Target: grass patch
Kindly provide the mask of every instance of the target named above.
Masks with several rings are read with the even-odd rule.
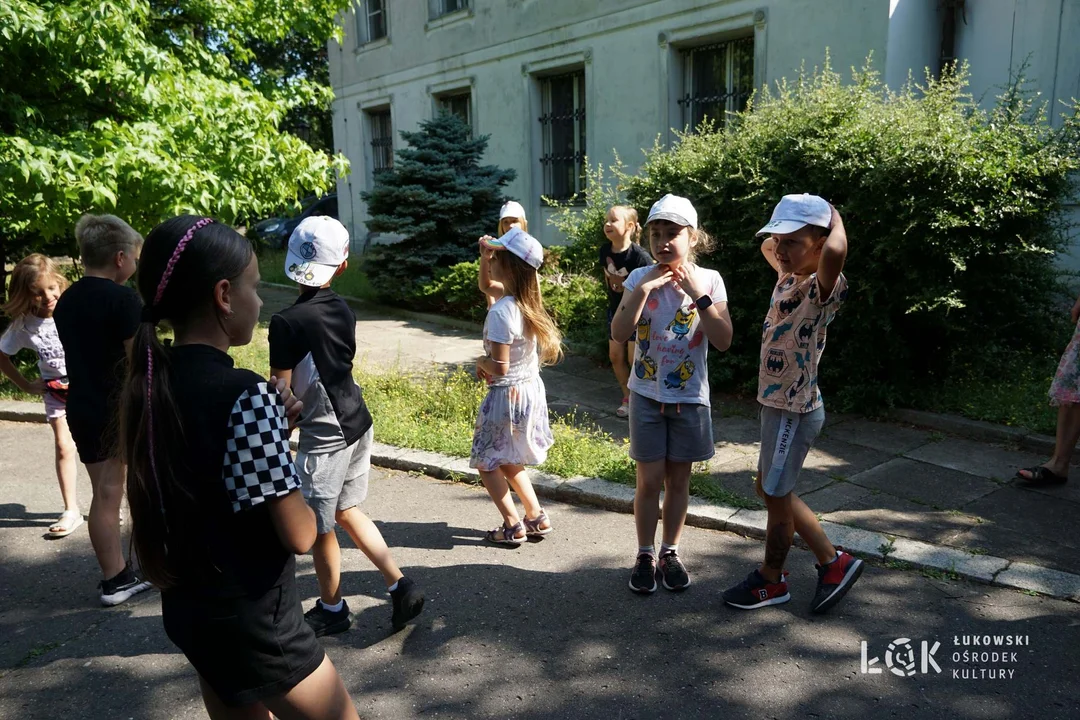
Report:
[[[367,276],[360,268],[358,259],[355,264],[351,263],[341,275],[334,280],[333,287],[334,291],[341,295],[353,297],[367,301],[374,301],[374,294]],[[258,256],[260,274],[263,281],[288,285],[295,285],[293,281],[286,276],[284,266],[286,254],[285,250],[276,250],[262,249]]]

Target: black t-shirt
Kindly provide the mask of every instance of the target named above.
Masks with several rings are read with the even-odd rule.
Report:
[[[270,362],[272,368],[293,370],[292,389],[305,405],[298,426],[301,432],[299,451],[309,453],[328,453],[350,446],[359,440],[372,425],[372,419],[352,372],[355,351],[355,315],[345,300],[328,288],[305,291],[292,306],[273,316],[269,328]]]
[[[618,253],[612,253],[612,243],[606,241],[599,249],[599,262],[602,268],[615,275],[621,276],[623,280],[635,269],[653,264],[652,256],[640,245],[632,242],[625,251]],[[624,294],[612,290],[611,285],[606,276],[604,285],[608,298],[609,310],[613,311],[617,309]]]
[[[84,276],[62,294],[54,310],[54,318],[58,334],[64,349],[69,380],[68,412],[87,412],[111,420],[126,369],[125,341],[133,337],[139,325],[142,304],[137,292],[108,279]]]
[[[176,591],[211,597],[256,597],[289,579],[295,572],[295,556],[280,543],[268,511],[266,498],[285,495],[301,487],[289,448],[289,432],[282,399],[262,377],[250,371],[234,368],[231,356],[208,345],[183,345],[169,348],[169,386],[179,414],[183,447],[176,474],[194,498],[193,511],[183,512],[165,508],[170,523],[184,523],[187,542],[168,549],[180,577]]]

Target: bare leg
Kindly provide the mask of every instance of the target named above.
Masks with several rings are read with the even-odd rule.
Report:
[[[77,492],[77,472],[78,460],[76,448],[72,439],[65,416],[49,420],[54,432],[55,444],[55,458],[56,470],[65,511],[78,511]]]
[[[1053,457],[1044,466],[1056,475],[1067,477],[1072,456],[1078,440],[1080,440],[1080,405],[1070,403],[1060,405],[1058,411],[1058,418],[1056,428],[1056,442]]]
[[[504,465],[499,468],[505,478],[523,503],[526,517],[534,519],[540,515],[541,505],[537,497],[525,467],[521,465]]]
[[[280,720],[359,720],[358,714],[339,674],[328,657],[324,657],[322,664],[310,675],[283,696],[266,700],[264,704]]]
[[[355,544],[376,567],[384,577],[385,584],[389,587],[398,581],[403,575],[393,559],[384,538],[376,525],[357,507],[355,506],[336,513],[336,520],[347,532]]]
[[[784,564],[792,543],[795,527],[792,506],[792,495],[790,493],[781,497],[764,496],[768,514],[766,538],[765,560],[759,568],[760,574],[773,584],[780,581]]]
[[[628,384],[630,371],[627,356],[627,348],[625,344],[609,339],[609,359],[621,389],[623,399],[629,396]]]
[[[791,493],[791,505],[794,525],[794,529],[807,544],[814,553],[819,564],[824,565],[835,559],[836,555],[836,550],[829,540],[813,511],[795,494]],[[760,476],[755,476],[755,491],[763,500],[767,499],[760,482]]]
[[[317,536],[312,552],[321,599],[324,605],[336,605],[341,599],[340,586],[341,557],[339,544],[335,532],[331,531]]]
[[[512,527],[521,522],[513,500],[508,483],[501,469],[490,471],[480,470],[479,472],[484,485],[503,518],[504,527]]]
[[[665,490],[663,508],[663,542],[669,545],[677,545],[681,536],[687,512],[689,496],[689,480],[693,463],[683,462],[665,461],[666,467],[666,477],[664,481]]]
[[[666,460],[660,460],[648,463],[636,462],[636,488],[634,502],[634,514],[638,545],[640,547],[652,546],[655,542],[655,532],[659,517],[659,495],[664,483],[664,477],[667,464]]]
[[[125,467],[118,459],[111,459],[106,461],[85,466],[91,479],[93,492],[88,525],[89,533],[95,553],[105,579],[112,579],[123,570],[126,564],[122,553],[119,521],[120,507],[123,499]]]
[[[200,687],[207,712],[211,720],[270,720],[270,713],[263,704],[259,703],[241,707],[231,707],[226,705],[200,674],[199,679]]]

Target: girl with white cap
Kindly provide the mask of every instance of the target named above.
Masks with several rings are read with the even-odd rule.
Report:
[[[523,206],[517,201],[509,200],[500,207],[499,223],[496,237],[502,237],[514,226],[528,233],[528,224]],[[492,288],[493,283],[490,266],[488,262],[487,253],[481,253],[478,277],[480,290],[485,293],[487,304],[489,309],[499,296],[493,293]],[[479,241],[482,246],[485,241],[495,240],[491,235],[484,235]]]

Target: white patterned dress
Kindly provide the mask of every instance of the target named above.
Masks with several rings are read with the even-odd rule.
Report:
[[[484,346],[490,357],[492,342],[510,345],[508,372],[504,376],[490,378],[488,393],[481,406],[476,422],[469,466],[484,471],[492,471],[503,465],[535,466],[543,463],[554,440],[549,422],[545,388],[540,376],[535,339],[525,336],[523,318],[514,298],[509,296],[500,299],[489,309],[484,328]]]

